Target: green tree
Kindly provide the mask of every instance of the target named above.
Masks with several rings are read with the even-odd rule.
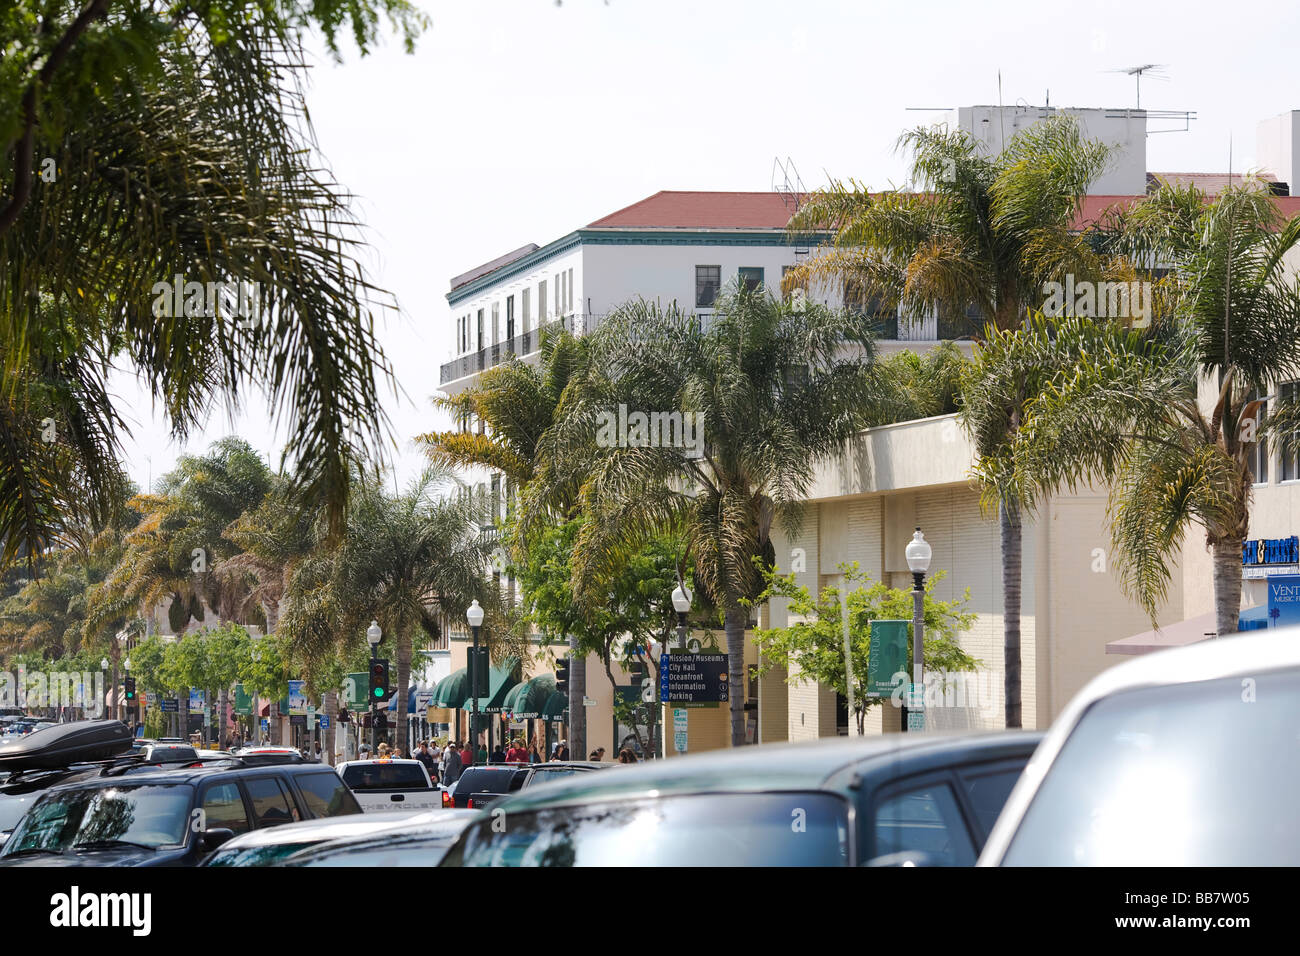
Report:
[[[786,678],[791,684],[811,680],[849,699],[845,652],[843,599],[839,588],[825,586],[816,597],[791,574],[783,575],[774,569],[764,572],[766,588],[754,604],[777,598],[787,599],[790,616],[803,618],[782,628],[759,629],[754,636],[760,655],[760,674],[779,666],[797,672]],[[863,735],[867,710],[884,701],[867,695],[870,658],[870,622],[874,620],[908,620],[909,660],[912,653],[914,593],[875,581],[854,563],[838,566],[846,581],[854,708],[858,734]],[[958,601],[940,601],[931,596],[935,585],[947,575],[942,570],[927,578],[923,603],[925,628],[923,645],[925,670],[930,674],[977,670],[981,662],[967,654],[957,642],[958,636],[975,622],[977,615],[965,610],[969,599],[969,591]]]
[[[1010,473],[1024,487],[1046,492],[1083,481],[1109,481],[1113,554],[1124,585],[1153,619],[1166,597],[1171,564],[1192,524],[1202,526],[1213,557],[1213,586],[1218,634],[1235,633],[1240,610],[1242,549],[1248,531],[1252,483],[1267,476],[1254,474],[1258,445],[1274,437],[1286,455],[1297,449],[1300,402],[1277,393],[1277,385],[1300,376],[1300,291],[1287,260],[1300,242],[1300,217],[1283,220],[1268,190],[1253,186],[1230,188],[1212,200],[1193,188],[1164,187],[1115,218],[1113,242],[1143,268],[1157,262],[1166,275],[1146,277],[1161,286],[1157,322],[1140,336],[1113,329],[1091,332],[1093,340],[1083,351],[1073,344],[1079,333],[1060,335],[1039,327],[1006,350],[1019,365],[1042,367],[1057,363],[1070,371],[1026,396],[1025,426],[1013,448]]]
[[[741,289],[720,297],[708,326],[677,309],[639,300],[620,307],[590,335],[591,359],[580,385],[566,399],[562,418],[542,445],[558,476],[584,471],[579,503],[587,518],[575,543],[572,570],[574,590],[586,607],[600,603],[625,557],[656,535],[682,534],[704,604],[719,609],[723,615],[732,686],[743,687],[745,602],[762,591],[762,579],[752,559],[773,560],[772,522],[795,530],[817,460],[836,454],[864,427],[871,380],[872,342],[864,320],[811,303],[800,313],[764,292]],[[680,428],[676,440],[621,446],[608,432],[620,404],[634,410],[695,416],[699,430],[690,441]],[[732,745],[741,747],[745,739],[743,694],[730,698]],[[545,487],[534,483],[524,497],[527,508],[544,499]]]
[[[1076,230],[1075,219],[1090,185],[1109,163],[1109,148],[1085,138],[1073,118],[1057,117],[1037,122],[1013,137],[1000,154],[990,155],[968,134],[939,127],[917,129],[903,134],[898,145],[911,152],[911,179],[918,191],[872,193],[856,183],[837,183],[814,194],[793,217],[789,228],[797,234],[829,230],[831,243],[786,277],[788,286],[836,280],[851,299],[900,307],[905,316],[978,312],[995,330],[1008,331],[1021,326],[1029,309],[1043,305],[1043,283],[1072,274],[1078,279],[1101,279],[1119,267],[1115,260],[1096,251],[1088,234]],[[1021,627],[1022,503],[995,486],[991,496],[998,506],[1002,556],[1006,727],[1021,727]],[[1008,458],[1027,396],[1013,382],[1003,404],[967,404],[962,417],[975,437],[980,461]]]

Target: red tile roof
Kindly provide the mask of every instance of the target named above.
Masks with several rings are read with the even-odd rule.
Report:
[[[587,228],[783,230],[790,219],[793,204],[787,205],[789,198],[778,192],[734,192],[670,191],[664,190],[591,223]]]
[[[1209,195],[1219,195],[1229,184],[1241,186],[1247,179],[1247,174],[1202,173],[1190,172],[1157,172],[1147,174],[1149,187],[1157,179],[1164,180],[1170,184],[1179,186],[1192,185]],[[1271,173],[1261,172],[1250,174],[1250,179],[1270,183],[1277,182],[1277,177]]]

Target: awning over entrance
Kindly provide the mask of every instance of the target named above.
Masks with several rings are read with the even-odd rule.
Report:
[[[568,702],[567,695],[554,691],[549,696],[542,710],[542,718],[548,720],[566,720],[568,709]]]
[[[430,703],[432,707],[445,708],[461,708],[467,698],[469,690],[467,668],[461,668],[441,680],[434,689],[434,696]]]
[[[551,694],[555,692],[555,679],[553,675],[541,675],[519,684],[510,690],[503,703],[503,711],[520,720],[541,718],[546,704]]]
[[[504,709],[504,701],[509,691],[519,684],[518,678],[514,676],[518,671],[520,662],[517,657],[509,656],[501,664],[491,666],[489,674],[489,696],[478,700],[478,711],[487,713],[500,712]],[[464,705],[464,709],[472,709],[472,700],[467,700]]]
[[[1217,629],[1215,612],[1205,614],[1167,625],[1160,629],[1148,631],[1106,643],[1106,654],[1140,655],[1159,650],[1193,644],[1212,637]]]

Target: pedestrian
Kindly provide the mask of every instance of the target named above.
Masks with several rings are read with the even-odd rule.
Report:
[[[422,764],[431,777],[436,773],[435,762],[430,752],[427,740],[421,740],[418,748],[413,757]]]
[[[391,762],[390,750],[388,744],[384,743],[380,743],[378,746],[377,760],[381,762]]]
[[[466,741],[463,746],[460,755],[463,767],[467,768],[475,765],[475,755],[471,747],[470,742]]]
[[[556,759],[560,761],[567,761],[571,760],[569,747],[566,740],[561,740]]]
[[[525,763],[529,762],[529,753],[524,747],[522,739],[517,738],[511,743],[511,748],[507,751],[506,756],[507,761],[513,763]]]
[[[445,751],[445,767],[443,773],[443,779],[446,786],[454,784],[460,778],[464,766],[458,744],[449,743]]]
[[[598,751],[593,750],[589,755],[588,760],[592,762],[596,762],[600,760],[600,756]]]
[[[619,752],[618,759],[620,763],[629,764],[634,764],[638,762],[635,752],[630,749],[625,747]]]
[[[603,761],[606,750],[602,745],[595,750],[591,760],[598,762]]]
[[[537,763],[544,762],[537,743],[535,735],[532,739],[529,750],[529,763]]]

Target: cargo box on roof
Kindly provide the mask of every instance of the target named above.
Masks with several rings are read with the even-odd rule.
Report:
[[[101,719],[80,721],[50,727],[35,731],[21,738],[0,743],[0,769],[11,772],[34,769],[56,769],[72,763],[111,759],[130,751],[132,744],[131,730],[120,721]]]

